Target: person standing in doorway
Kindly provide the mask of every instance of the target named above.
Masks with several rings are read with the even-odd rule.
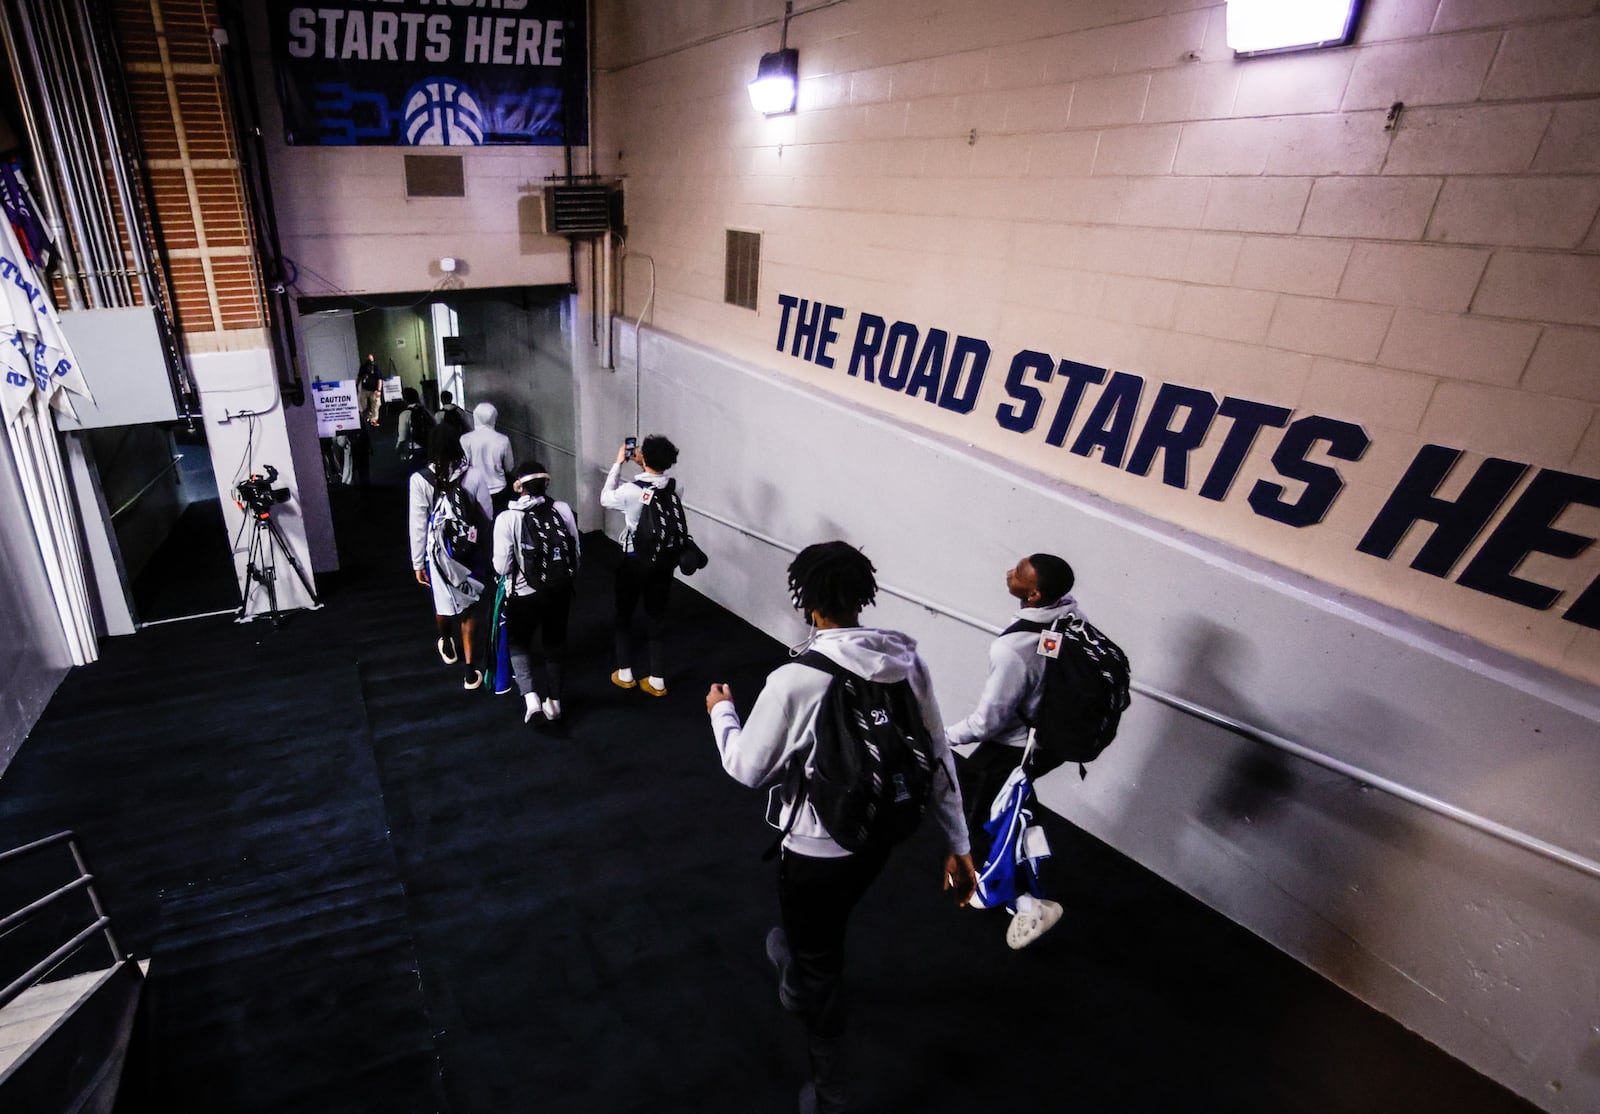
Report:
[[[359,418],[374,427],[379,425],[382,397],[381,399],[382,376],[373,354],[368,353],[366,358],[359,367],[357,375]]]
[[[625,442],[607,476],[600,499],[604,509],[622,511],[625,523],[619,539],[625,554],[616,574],[614,590],[616,669],[611,675],[612,683],[622,688],[638,688],[652,698],[666,695],[664,640],[676,559],[656,560],[656,555],[638,550],[641,524],[649,513],[654,524],[674,503],[681,518],[681,505],[674,481],[665,474],[678,460],[678,448],[664,435],[649,435],[634,450]],[[642,602],[645,618],[649,675],[637,680],[633,671],[632,630],[634,615]],[[641,469],[630,482],[621,481],[622,468],[636,457]]]
[[[490,402],[480,402],[472,411],[473,427],[462,436],[461,443],[470,463],[485,477],[497,515],[505,510],[511,501],[514,493],[508,482],[508,474],[514,470],[515,464],[509,438],[497,430],[498,411]]]
[[[459,434],[449,426],[438,426],[430,433],[429,464],[413,473],[408,482],[410,555],[416,581],[431,590],[437,629],[437,650],[443,663],[463,665],[463,689],[472,690],[481,686],[483,675],[481,664],[474,665],[478,643],[478,603],[488,579],[488,553],[492,507],[483,477],[469,465],[461,449]]]

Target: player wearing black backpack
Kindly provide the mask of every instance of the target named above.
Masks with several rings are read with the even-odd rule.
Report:
[[[634,450],[626,443],[620,448],[601,493],[602,507],[623,512],[624,524],[620,539],[625,554],[615,579],[615,641],[617,668],[610,677],[621,688],[638,688],[652,698],[666,695],[664,637],[668,628],[667,616],[674,573],[685,536],[682,505],[674,480],[665,475],[678,461],[678,449],[666,436],[649,435]],[[645,618],[649,674],[637,680],[633,670],[632,631],[634,614],[642,602]],[[622,482],[621,471],[630,460],[636,460],[643,468],[631,481]]]
[[[931,811],[945,837],[944,884],[964,904],[973,889],[973,869],[960,796],[927,668],[904,633],[859,626],[860,612],[876,598],[875,570],[864,554],[840,540],[806,547],[789,567],[790,597],[814,628],[807,653],[772,672],[743,725],[727,685],[712,685],[705,701],[724,769],[743,785],[773,787],[769,819],[782,830],[778,886],[781,925],[767,936],[767,954],[779,971],[779,1002],[806,1022],[812,1079],[801,1094],[801,1109],[838,1113],[847,1108],[840,1060],[846,1016],[842,984],[846,926],[851,911],[882,869],[896,841],[907,836],[924,809]]]
[[[511,487],[516,497],[495,520],[493,562],[496,572],[506,579],[506,622],[512,672],[525,703],[524,723],[541,713],[550,723],[560,719],[568,623],[579,559],[578,529],[569,505],[546,495],[550,477],[542,462],[532,461],[513,468]],[[542,656],[533,651],[534,635],[541,635]],[[542,685],[536,683],[533,672],[537,665],[545,676]]]
[[[1063,639],[1054,632],[1071,624],[1083,630],[1082,615],[1071,593],[1076,578],[1068,562],[1052,554],[1036,553],[1019,561],[1006,575],[1007,591],[1022,604],[1009,627],[990,645],[988,674],[976,708],[966,717],[946,727],[951,746],[978,744],[972,752],[956,758],[975,858],[981,865],[991,858],[991,838],[984,828],[992,813],[1004,815],[1006,802],[996,800],[1003,793],[1022,796],[1011,803],[1018,812],[1026,806],[1031,783],[1015,782],[1013,775],[1023,763],[1032,728],[1039,724],[1051,659],[1063,653]],[[1043,898],[1037,872],[1038,859],[1016,854],[1015,843],[1002,839],[1002,854],[1009,856],[1001,872],[1006,893],[998,900],[1015,908],[1005,939],[1012,949],[1024,948],[1053,927],[1063,914],[1059,903]],[[1039,749],[1028,759],[1027,775],[1037,778],[1060,762],[1060,756]],[[1010,840],[1021,839],[1023,821],[1019,818]],[[988,894],[986,880],[976,905]],[[1054,720],[1045,731],[1048,737],[1058,725]]]

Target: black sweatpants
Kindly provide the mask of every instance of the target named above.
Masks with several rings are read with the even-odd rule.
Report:
[[[779,869],[779,896],[782,925],[793,957],[786,989],[801,1004],[803,1017],[812,1036],[825,1039],[839,1036],[844,1030],[847,1012],[842,988],[848,915],[881,871],[887,859],[889,849],[837,858],[821,858],[799,855],[786,848],[781,853]]]
[[[665,677],[665,657],[663,641],[668,629],[667,614],[673,581],[674,565],[659,567],[638,557],[626,556],[617,571],[615,582],[615,642],[618,668],[633,668],[632,631],[634,615],[642,601],[645,618],[649,676]]]
[[[506,602],[507,632],[512,670],[520,692],[524,695],[534,692],[559,700],[562,694],[563,671],[566,654],[569,614],[573,596],[572,584],[546,587],[530,595],[510,595]],[[533,669],[542,666],[546,681],[542,687],[534,680]],[[541,635],[542,655],[533,645],[536,634]]]

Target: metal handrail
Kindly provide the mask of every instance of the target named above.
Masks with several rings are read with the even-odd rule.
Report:
[[[1329,756],[1288,738],[1140,682],[1131,681],[1130,690],[1252,742],[1283,751],[1453,821],[1600,880],[1600,863],[1576,852],[1515,829],[1342,760]],[[904,590],[880,582],[878,590],[992,635],[998,635],[1004,628]],[[799,548],[686,501],[683,507],[760,542],[792,554],[799,552]]]
[[[0,990],[0,1009],[12,1001],[58,964],[73,954],[95,935],[103,933],[115,965],[126,959],[111,930],[110,922],[93,884],[94,880],[73,831],[60,832],[0,853],[0,865],[63,843],[67,845],[78,871],[78,876],[73,881],[5,916],[0,922],[0,935],[70,894],[85,891],[96,919],[15,980]]]
[[[576,460],[578,455],[575,450],[548,440],[518,427],[500,422],[495,428],[504,431],[509,431],[569,456]]]
[[[143,486],[110,514],[110,519],[115,519],[134,505],[142,496],[146,492],[170,472],[178,467],[184,455],[180,453],[174,455],[170,463],[161,469]]]

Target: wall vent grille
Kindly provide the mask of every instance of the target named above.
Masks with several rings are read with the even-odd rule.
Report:
[[[407,197],[435,197],[458,198],[465,196],[463,158],[457,155],[406,155],[404,159],[406,193]]]
[[[761,233],[729,229],[726,234],[724,303],[754,310],[758,307]]]
[[[586,236],[604,233],[610,228],[611,189],[604,185],[546,185],[543,191],[543,210],[544,232],[550,235]]]

